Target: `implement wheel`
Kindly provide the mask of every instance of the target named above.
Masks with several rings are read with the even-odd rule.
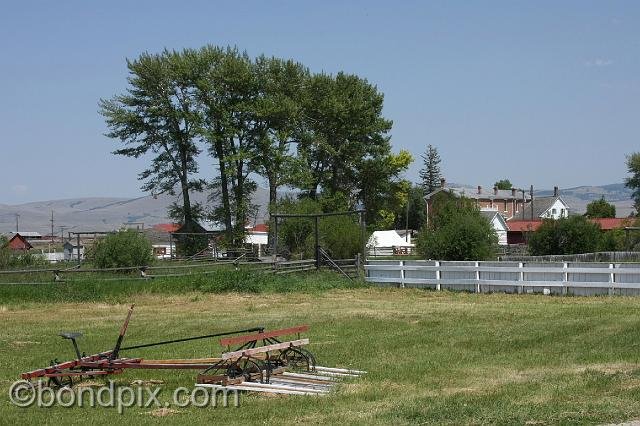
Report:
[[[298,370],[309,371],[315,370],[315,364],[316,366],[315,358],[311,352],[302,348],[289,348],[281,353],[279,359],[282,365]]]
[[[73,381],[71,376],[53,376],[55,377],[50,377],[48,382],[48,386],[52,388],[60,388],[67,387],[71,388],[73,384]]]

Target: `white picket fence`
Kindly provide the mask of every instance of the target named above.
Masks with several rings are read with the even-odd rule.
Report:
[[[640,295],[640,263],[590,263],[565,262],[543,263],[503,262],[465,262],[409,260],[405,261],[387,260],[368,260],[365,266],[365,279],[369,282],[392,286],[460,290],[476,292],[540,293],[549,294],[600,295]]]

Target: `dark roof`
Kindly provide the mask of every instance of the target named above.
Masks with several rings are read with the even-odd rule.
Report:
[[[514,219],[520,219],[524,216],[525,220],[530,220],[532,216],[531,217],[531,212],[533,208],[533,219],[539,219],[559,198],[566,206],[566,203],[558,196],[549,196],[547,197],[534,197],[533,201],[525,205],[524,213],[520,212],[518,215],[514,215]]]
[[[512,190],[500,190],[494,191],[493,188],[486,189],[482,187],[479,194],[478,189],[462,187],[451,187],[447,186],[438,188],[425,196],[425,199],[429,199],[436,194],[443,191],[447,191],[457,196],[463,196],[470,199],[487,200],[493,200],[497,199],[504,200],[522,200],[522,192],[516,190],[514,195]],[[529,201],[530,195],[525,191],[525,199]]]
[[[502,214],[501,214],[496,210],[480,210],[481,215],[485,217],[490,223],[493,222],[494,219],[497,215],[499,220],[504,225],[505,229],[508,229],[508,225],[505,219]]]

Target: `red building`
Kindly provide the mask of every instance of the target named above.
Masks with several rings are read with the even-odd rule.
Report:
[[[34,247],[22,236],[18,232],[8,241],[8,246],[11,250],[18,251],[27,251]]]

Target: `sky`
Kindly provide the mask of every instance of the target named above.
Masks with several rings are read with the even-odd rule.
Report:
[[[295,59],[315,71],[355,73],[376,85],[385,96],[384,116],[394,122],[391,139],[394,151],[408,149],[416,158],[406,177],[416,182],[424,149],[430,143],[440,151],[442,172],[448,181],[488,187],[505,177],[518,186],[544,188],[620,183],[626,177],[625,155],[639,150],[640,117],[640,2],[625,1],[412,1],[394,2],[362,1],[246,1],[238,2],[190,1],[124,1],[4,2],[0,23],[0,204],[17,204],[31,201],[94,196],[133,197],[142,195],[137,175],[145,165],[144,160],[111,155],[119,143],[104,136],[106,128],[97,106],[99,99],[121,94],[127,87],[126,58],[136,58],[140,53],[207,45],[236,46],[254,56],[262,54]],[[204,175],[214,175],[214,161],[205,157],[201,164]]]

